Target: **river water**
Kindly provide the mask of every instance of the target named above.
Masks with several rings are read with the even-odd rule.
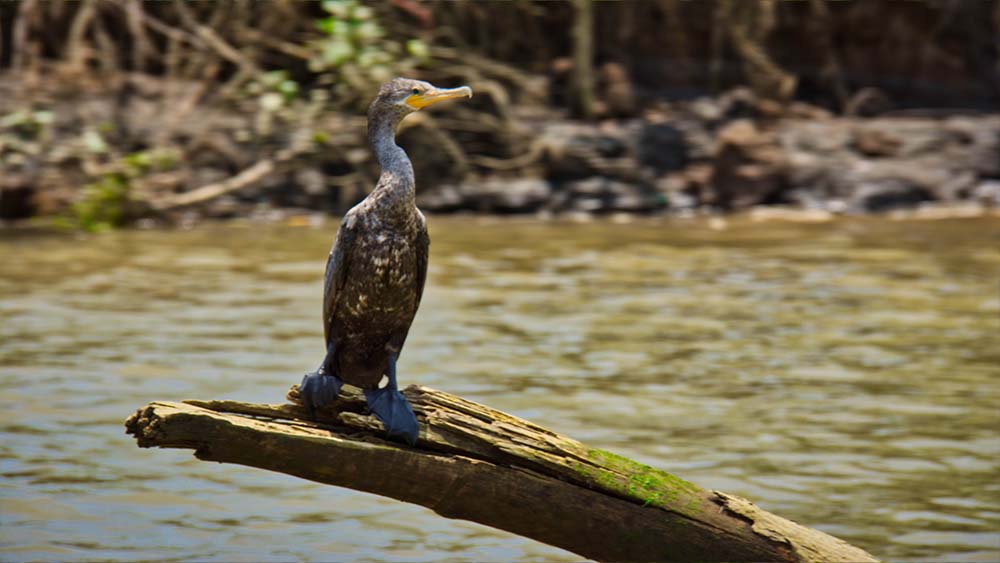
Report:
[[[731,220],[728,225],[676,220],[574,224],[503,220],[432,218],[431,270],[424,301],[401,359],[400,384],[419,383],[457,393],[674,473],[702,485],[751,498],[768,510],[842,537],[883,558],[897,560],[1000,560],[1000,219],[909,222],[864,219],[808,224]],[[195,461],[188,450],[138,450],[121,424],[135,409],[154,399],[217,398],[280,403],[288,386],[320,360],[323,347],[319,313],[322,271],[335,224],[318,227],[239,225],[201,227],[190,231],[132,231],[85,237],[0,233],[0,556],[4,560],[206,560],[562,561],[579,559],[569,553],[475,524],[441,518],[420,507],[249,468]]]

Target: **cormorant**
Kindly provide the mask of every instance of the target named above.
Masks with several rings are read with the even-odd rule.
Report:
[[[415,203],[415,183],[412,165],[404,150],[395,144],[395,128],[406,115],[440,101],[473,95],[470,88],[439,89],[426,82],[396,77],[382,86],[368,110],[368,139],[383,171],[374,190],[346,214],[340,226],[327,262],[323,306],[323,319],[327,353],[317,371],[305,375],[300,386],[302,400],[314,417],[316,409],[335,401],[344,382],[363,388],[370,409],[383,423],[389,435],[402,437],[412,445],[416,443],[419,428],[412,409],[397,387],[396,363],[421,299],[426,277],[429,243],[425,220]],[[383,375],[389,377],[385,388],[378,387]]]

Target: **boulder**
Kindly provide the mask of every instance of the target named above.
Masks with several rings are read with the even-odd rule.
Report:
[[[0,220],[11,220],[28,218],[34,214],[36,209],[35,194],[35,183],[29,174],[5,174],[0,179]]]
[[[988,180],[980,183],[971,190],[971,198],[975,201],[987,207],[1000,207],[1000,180]]]
[[[711,182],[712,192],[704,202],[727,209],[743,209],[764,203],[773,198],[785,186],[786,156],[773,133],[761,130],[750,120],[737,120],[720,129],[718,141],[719,145],[713,168]]]
[[[688,161],[687,148],[688,144],[682,131],[670,123],[644,123],[639,130],[637,149],[640,164],[650,167],[658,174],[680,170],[686,166]]]
[[[463,208],[484,212],[507,213],[526,213],[536,211],[548,202],[552,190],[550,184],[545,180],[533,178],[510,179],[498,178],[493,178],[482,181],[462,184],[458,189],[463,201]]]
[[[416,197],[418,206],[422,209],[430,212],[439,213],[448,213],[462,210],[465,205],[465,200],[458,186],[448,184],[428,192],[419,192]]]
[[[565,184],[560,192],[562,196],[561,207],[591,213],[626,212],[636,213],[649,212],[664,207],[666,199],[661,197],[653,190],[648,190],[640,185],[603,177],[592,177]]]
[[[896,136],[879,129],[865,127],[856,129],[854,133],[853,145],[854,149],[866,156],[873,157],[885,157],[897,155],[902,144],[902,140]]]
[[[934,199],[930,191],[923,187],[899,178],[886,178],[862,182],[856,186],[850,204],[851,210],[858,212],[882,212],[899,209],[913,208],[923,203]]]

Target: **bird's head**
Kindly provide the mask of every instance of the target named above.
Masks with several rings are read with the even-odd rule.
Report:
[[[449,89],[439,88],[427,82],[404,78],[394,78],[381,86],[377,95],[369,109],[369,114],[387,112],[397,113],[400,118],[411,113],[441,101],[472,96],[472,90],[467,86]]]

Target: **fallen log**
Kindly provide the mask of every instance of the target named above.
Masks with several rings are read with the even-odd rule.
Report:
[[[446,517],[469,520],[515,533],[600,561],[877,561],[870,554],[841,540],[764,511],[743,498],[701,488],[675,476],[603,450],[593,448],[522,419],[447,393],[412,385],[404,391],[420,421],[420,439],[416,448],[384,439],[381,423],[366,411],[363,394],[346,386],[336,403],[317,413],[316,421],[310,420],[294,386],[287,395],[292,404],[275,405],[220,401],[153,402],[138,410],[125,423],[128,433],[135,436],[140,447],[193,448],[198,459],[239,464],[280,472],[327,484],[351,488],[425,506]]]

